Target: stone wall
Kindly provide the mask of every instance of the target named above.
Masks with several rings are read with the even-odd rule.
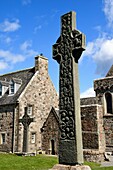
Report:
[[[95,150],[85,150],[83,151],[84,159],[85,160],[89,162],[94,162],[99,163],[104,161],[105,157],[104,156],[104,152],[99,151]]]
[[[98,120],[97,115],[97,106],[83,106],[85,107],[81,107],[81,117],[82,125],[83,141],[83,148],[86,149],[99,149],[99,145],[98,130],[98,126],[97,122],[98,124],[97,118]]]
[[[105,136],[103,126],[103,109],[101,105],[97,105],[97,104],[95,105],[85,106],[81,106],[81,116],[82,124],[83,142],[84,153],[84,157],[87,161],[91,160],[90,161],[98,162],[96,161],[102,160],[104,159],[105,145]]]
[[[109,152],[113,151],[113,115],[105,115],[103,119],[104,119],[104,127],[106,142],[106,151],[110,151]]]
[[[35,120],[30,124],[29,129],[29,139],[28,144],[29,146],[28,151],[31,152],[35,152],[41,148],[41,137],[40,130],[50,111],[52,107],[57,108],[58,108],[58,96],[56,91],[50,78],[48,74],[48,60],[45,58],[41,56],[39,56],[37,62],[38,62],[37,67],[38,69],[27,86],[24,91],[21,95],[19,99],[19,118],[22,118],[24,114],[24,108],[28,106],[28,105],[32,105],[33,107],[33,116]],[[22,123],[19,123],[19,127],[18,150],[20,152],[22,151],[23,139],[23,127]],[[31,132],[36,133],[36,142],[32,144],[31,141]]]
[[[94,105],[81,106],[81,115],[82,127],[83,143],[84,155],[84,159],[88,161],[99,162],[103,161],[104,160],[105,146],[105,136],[103,126],[103,107],[100,105],[96,105],[98,104]],[[51,112],[45,123],[43,127],[44,127],[42,133],[42,148],[45,153],[50,154],[50,143],[52,138],[56,140],[57,138],[58,140],[58,122],[54,114]],[[55,123],[53,126],[53,122]],[[56,149],[56,153],[58,152]]]
[[[53,112],[54,111],[51,111],[48,117],[41,130],[42,138],[42,151],[45,151],[46,154],[58,154],[58,131],[59,127],[58,120],[55,116]],[[54,147],[52,150],[52,141],[51,143],[52,139],[54,142]]]
[[[96,97],[90,97],[88,98],[82,98],[81,97],[80,102],[81,107],[82,105],[86,105],[99,104],[96,102],[98,102]]]
[[[6,105],[3,107],[4,106],[0,106],[0,151],[8,152],[12,151],[12,142],[13,126],[13,116],[14,106],[12,105]],[[5,134],[5,142],[6,143],[2,144],[2,139],[1,134],[5,133],[3,134]]]

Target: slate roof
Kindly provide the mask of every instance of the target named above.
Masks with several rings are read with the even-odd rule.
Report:
[[[113,76],[113,65],[112,65],[106,76],[106,77],[110,77]]]
[[[18,81],[16,80],[20,81],[21,79],[21,83],[22,83],[20,87],[16,93],[12,95],[9,95],[9,88],[6,92],[1,98],[0,96],[0,105],[2,105],[15,104],[21,93],[22,93],[26,86],[29,82],[33,76],[35,72],[35,68],[33,67],[34,68],[30,68],[28,69],[22,70],[15,72],[10,73],[2,75],[0,75],[0,81],[3,82],[3,81],[7,83],[10,83],[11,80],[15,80]]]

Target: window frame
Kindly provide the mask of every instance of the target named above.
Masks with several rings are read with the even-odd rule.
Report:
[[[13,94],[15,93],[15,85],[14,81],[11,81],[10,88],[10,93]],[[13,88],[13,92],[12,90]]]
[[[109,114],[113,115],[113,102],[112,104],[113,100],[113,97],[111,92],[109,91],[107,91],[104,95],[104,109],[105,115],[109,115]],[[109,103],[108,104],[108,102],[109,102]]]
[[[36,142],[36,132],[31,132],[31,144],[35,144]]]
[[[33,114],[33,105],[28,105],[27,108],[27,115],[32,116]]]
[[[1,143],[2,145],[6,144],[6,133],[5,132],[0,134],[1,138]],[[3,137],[3,135],[4,135],[4,136]]]

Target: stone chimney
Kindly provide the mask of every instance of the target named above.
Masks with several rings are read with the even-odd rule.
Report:
[[[41,54],[35,57],[35,72],[38,71],[40,72],[38,73],[44,73],[42,74],[47,73],[48,73],[48,59],[46,58]]]

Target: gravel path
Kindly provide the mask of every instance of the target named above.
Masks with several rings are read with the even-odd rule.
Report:
[[[103,162],[101,163],[101,167],[104,167],[113,166],[113,156],[109,156],[110,161]]]

